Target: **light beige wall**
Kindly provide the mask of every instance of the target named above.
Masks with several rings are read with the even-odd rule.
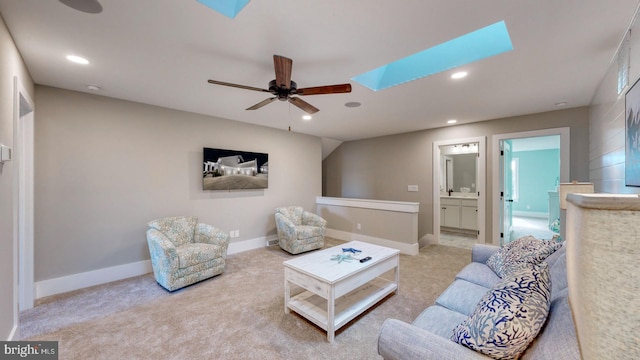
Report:
[[[610,66],[593,99],[590,114],[590,140],[589,159],[590,181],[594,183],[595,191],[607,193],[640,193],[640,187],[625,187],[625,97],[626,89],[618,96],[617,91],[617,80],[618,64],[615,60]],[[630,59],[629,86],[633,85],[640,77],[640,35],[632,30],[630,37]]]
[[[492,159],[496,154],[491,141],[491,135],[564,127],[571,127],[571,152],[570,179],[588,180],[588,163],[589,109],[585,107],[486,121],[476,123],[347,142],[343,143],[323,161],[323,182],[324,196],[363,198],[382,200],[420,202],[419,227],[419,238],[433,233],[433,211],[432,150],[433,142],[483,136],[487,136],[487,172],[486,241],[491,243],[492,225]],[[408,192],[406,187],[411,184],[419,185],[419,192]]]
[[[8,339],[16,320],[14,312],[14,283],[16,276],[14,269],[14,200],[17,190],[14,184],[16,171],[16,162],[7,162],[0,166],[0,275],[0,339]],[[18,77],[28,93],[33,96],[33,82],[4,22],[0,15],[0,144],[14,148],[14,77]]]
[[[35,280],[39,281],[149,259],[145,235],[146,223],[155,218],[177,215],[197,215],[200,220],[227,231],[239,229],[240,237],[236,241],[261,238],[275,233],[274,208],[278,206],[298,204],[308,209],[315,209],[315,197],[321,194],[321,146],[319,138],[279,130],[105,97],[42,86],[36,86],[37,110],[35,124]],[[269,153],[269,188],[264,190],[221,192],[202,190],[202,147],[209,147]]]

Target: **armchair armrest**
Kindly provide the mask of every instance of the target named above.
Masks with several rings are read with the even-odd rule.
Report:
[[[472,249],[472,262],[484,263],[496,252],[501,248],[498,246],[486,244],[475,244]]]
[[[417,359],[431,360],[452,359],[487,359],[487,357],[452,341],[423,329],[395,319],[388,319],[383,323],[378,340],[378,353],[386,360]]]
[[[302,218],[302,224],[307,225],[311,225],[326,228],[327,222],[327,221],[318,215],[314,213],[307,211],[303,211]]]
[[[158,268],[167,271],[172,271],[178,269],[179,266],[178,261],[178,256],[174,244],[160,231],[152,228],[148,229],[146,234],[151,260],[154,265],[154,270],[157,264]]]
[[[194,240],[198,243],[206,243],[216,245],[221,247],[222,249],[223,258],[226,258],[227,249],[230,241],[228,233],[212,226],[204,223],[198,223],[195,232],[195,236]]]
[[[288,218],[282,214],[276,212],[275,216],[277,232],[279,237],[289,240],[295,239],[296,232],[295,228],[295,224]]]

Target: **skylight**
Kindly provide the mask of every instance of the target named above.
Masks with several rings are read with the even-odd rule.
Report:
[[[214,10],[230,18],[235,18],[238,13],[248,4],[250,0],[197,0],[197,1]]]
[[[513,48],[505,22],[501,21],[496,23],[427,49],[359,75],[351,79],[375,91],[381,90],[454,68],[505,52],[513,50]]]

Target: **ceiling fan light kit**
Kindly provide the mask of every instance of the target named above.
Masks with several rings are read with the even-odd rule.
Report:
[[[92,14],[96,14],[102,12],[103,9],[100,3],[96,0],[59,0],[61,3],[79,11]]]
[[[269,82],[268,89],[265,89],[208,79],[208,83],[212,84],[239,88],[247,90],[266,92],[271,93],[275,97],[268,98],[246,109],[247,110],[256,110],[272,102],[277,99],[281,101],[287,101],[297,107],[309,114],[314,114],[320,110],[298,97],[294,97],[294,95],[301,96],[329,94],[344,93],[351,93],[351,84],[341,84],[311,87],[298,89],[296,82],[291,80],[292,66],[293,60],[279,55],[273,55],[275,75],[275,79]]]

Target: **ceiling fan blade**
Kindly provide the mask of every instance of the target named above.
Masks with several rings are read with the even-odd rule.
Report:
[[[260,108],[272,102],[277,99],[277,97],[273,97],[264,100],[246,109],[247,110],[255,110]]]
[[[304,111],[309,114],[313,114],[319,111],[320,110],[314,107],[314,106],[299,98],[295,97],[292,97],[287,100],[291,103]]]
[[[332,85],[313,87],[298,89],[296,89],[295,94],[304,96],[307,95],[331,94],[338,93],[351,93],[351,84],[338,84],[336,85]]]
[[[287,58],[279,55],[273,55],[274,62],[274,66],[276,79],[276,85],[285,89],[290,89],[291,80],[292,64],[292,59]]]
[[[208,83],[213,84],[226,86],[238,88],[255,91],[266,92],[270,92],[269,90],[260,88],[242,85],[224,82],[221,81],[211,80],[212,79],[208,80]]]

